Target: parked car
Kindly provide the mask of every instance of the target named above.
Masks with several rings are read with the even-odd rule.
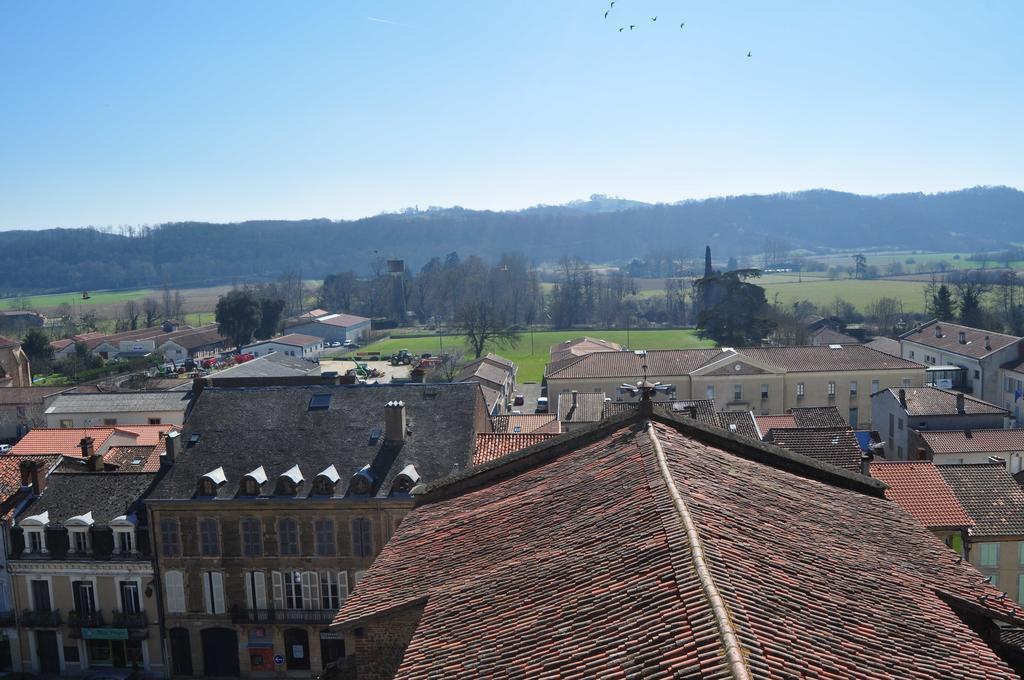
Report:
[[[344,343],[344,346],[350,349],[356,349],[360,348],[360,346],[357,342],[348,341]]]
[[[250,353],[242,353],[244,354],[239,354],[235,356],[234,360],[236,364],[240,364],[252,360],[256,357]]]
[[[548,413],[549,408],[548,403],[548,397],[539,397],[537,401],[536,413]]]
[[[200,364],[202,368],[207,369],[213,368],[218,362],[217,357],[209,357],[202,360]]]
[[[8,444],[0,444],[0,454],[5,454],[9,453],[12,447]]]
[[[517,406],[525,404],[525,398],[523,394],[515,394],[514,396],[513,405]]]

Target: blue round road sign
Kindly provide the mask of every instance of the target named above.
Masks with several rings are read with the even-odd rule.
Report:
[[[275,664],[279,665],[283,664],[285,660],[283,656],[281,655],[275,655],[273,658]]]

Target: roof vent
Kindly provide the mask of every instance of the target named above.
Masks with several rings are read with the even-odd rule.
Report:
[[[985,336],[984,337],[984,345],[986,350],[991,350],[992,348],[990,338],[991,337],[987,335]]]
[[[842,345],[838,344],[830,344],[829,347],[830,349],[837,350],[842,349]]]
[[[734,423],[729,423],[728,427],[730,432],[734,433],[737,432],[737,425]]]
[[[958,343],[964,345],[962,344],[967,344],[966,334],[965,331],[959,331],[958,334]]]
[[[383,428],[379,426],[374,426],[371,430],[369,434],[369,445],[375,445],[379,441],[383,433]]]
[[[648,351],[644,350],[636,350],[635,349],[634,354],[639,357],[646,357]]]
[[[936,338],[942,338],[943,336],[942,329],[940,325],[936,325],[934,329],[934,334]]]
[[[371,467],[367,464],[354,474],[350,481],[349,488],[351,494],[358,496],[367,496],[371,494],[376,482],[376,478],[372,471]]]
[[[392,485],[391,494],[406,494],[410,493],[412,489],[420,480],[420,476],[414,465],[410,464],[403,468],[396,477]]]
[[[313,394],[310,398],[308,408],[309,411],[322,410],[328,410],[332,396],[329,392],[324,394]]]

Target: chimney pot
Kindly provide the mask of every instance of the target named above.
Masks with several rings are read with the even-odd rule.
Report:
[[[572,403],[574,406],[577,404],[578,392],[577,390],[572,390],[571,393]]]
[[[166,438],[166,442],[164,458],[164,462],[169,465],[173,465],[179,452],[181,432],[177,431],[172,431],[167,433]]]
[[[966,334],[963,330],[958,333],[958,340],[959,344],[966,344]]]
[[[990,336],[986,335],[984,338],[985,348],[987,350],[991,350],[991,345]]]
[[[965,414],[965,408],[966,404],[965,401],[965,395],[962,393],[958,393],[956,397],[956,409],[958,414]]]
[[[940,338],[942,337],[942,330],[940,325],[936,325],[934,331],[935,337]]]
[[[31,487],[31,493],[35,496],[40,495],[45,488],[46,479],[42,472],[42,466],[39,462],[30,460],[22,460],[19,465],[22,486],[27,487]]]
[[[904,388],[900,388],[898,394],[901,407],[906,408],[907,404],[906,397],[906,391]]]
[[[404,442],[407,436],[406,407],[403,401],[399,400],[387,402],[385,406],[385,441],[390,442]]]

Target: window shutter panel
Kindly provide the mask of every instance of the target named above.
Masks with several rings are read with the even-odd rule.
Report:
[[[212,607],[213,603],[211,597],[211,572],[202,572],[204,603],[205,613],[210,614],[214,613]]]
[[[321,608],[320,591],[319,574],[315,572],[305,572],[310,585],[310,590],[311,598],[306,601],[310,603],[305,606],[311,609],[317,609]]]
[[[245,585],[246,607],[251,610],[255,608],[254,597],[254,580],[255,572],[245,572]]]
[[[275,609],[284,609],[284,598],[283,577],[281,571],[272,571],[272,596]]]
[[[176,613],[182,613],[186,611],[183,577],[182,572],[170,571],[165,574],[165,589],[167,597],[167,608],[169,612]]]
[[[313,592],[312,583],[310,577],[312,572],[301,572],[301,582],[303,606],[305,608],[314,608]]]
[[[214,611],[213,613],[224,613],[226,610],[224,600],[224,589],[223,574],[220,572],[212,572],[212,584]]]
[[[340,602],[344,602],[348,595],[348,575],[347,571],[340,571],[338,574],[338,593]]]
[[[262,572],[253,572],[256,608],[259,609],[267,609],[265,574]]]

